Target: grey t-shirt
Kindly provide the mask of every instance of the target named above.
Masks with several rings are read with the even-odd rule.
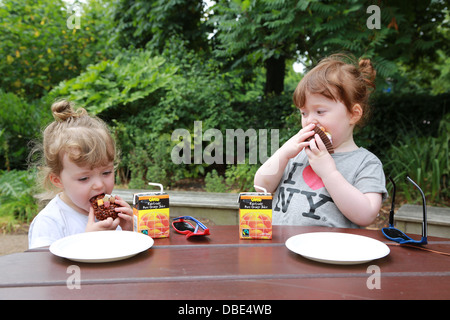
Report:
[[[347,228],[359,228],[359,226],[353,223],[342,214],[335,204],[324,186],[322,181],[311,168],[306,154],[304,150],[295,157],[289,160],[273,199],[273,225],[282,225],[325,226]],[[387,194],[384,174],[381,161],[373,154],[364,148],[360,148],[355,151],[331,154],[336,164],[337,169],[347,181],[363,193],[381,193],[384,201]]]

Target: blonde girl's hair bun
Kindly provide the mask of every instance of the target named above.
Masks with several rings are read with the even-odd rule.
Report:
[[[375,89],[375,85],[376,71],[371,62],[370,59],[366,59],[362,58],[359,61],[359,70],[366,84],[366,86]]]
[[[73,105],[72,103],[68,101],[63,99],[56,102],[52,104],[51,108],[53,116],[54,117],[56,121],[66,121],[71,118],[77,118],[83,115],[84,115],[88,114],[84,108],[80,108],[76,111],[74,110]]]

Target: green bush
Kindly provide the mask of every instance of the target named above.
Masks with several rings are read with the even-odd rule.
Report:
[[[205,190],[208,192],[219,192],[224,193],[229,191],[228,187],[225,183],[225,179],[223,176],[219,175],[217,171],[214,168],[212,171],[207,173],[205,179]]]
[[[170,85],[171,80],[177,69],[173,65],[166,63],[165,59],[161,57],[153,57],[150,52],[142,51],[129,51],[118,55],[114,60],[106,60],[89,67],[79,76],[62,83],[51,92],[50,96],[57,98],[63,96],[76,103],[77,106],[84,107],[92,114],[96,115],[102,113],[111,118],[111,113],[115,113],[116,117],[121,114],[137,114],[143,107],[141,103],[144,98],[148,97],[156,91]]]
[[[13,170],[9,171],[0,171],[0,222],[7,224],[8,229],[17,222],[21,222],[29,223],[39,211],[37,200],[34,198],[35,190],[35,182],[36,174],[34,170],[30,171],[22,171]]]
[[[50,106],[46,109],[40,107],[40,101],[29,103],[12,93],[6,93],[0,89],[0,169],[25,169],[28,152],[27,144],[38,137],[41,127],[45,123],[51,120]]]
[[[182,173],[171,160],[170,155],[171,147],[170,140],[170,136],[164,134],[158,137],[152,137],[152,135],[141,130],[141,133],[136,136],[136,147],[128,154],[127,159],[131,176],[129,183],[129,188],[140,188],[144,189],[149,188],[147,183],[150,182],[161,183],[166,187],[171,185],[182,178]]]
[[[175,57],[170,63],[163,57],[155,56],[149,51],[124,52],[112,61],[104,61],[90,67],[78,77],[62,83],[49,94],[50,98],[66,97],[82,107],[108,121],[115,133],[122,156],[122,161],[118,173],[119,182],[126,183],[129,178],[133,187],[144,187],[149,180],[156,182],[174,183],[176,179],[194,177],[205,174],[204,164],[178,165],[173,164],[170,156],[172,148],[178,142],[170,140],[172,132],[177,128],[187,129],[193,138],[194,121],[202,121],[203,131],[213,127],[223,131],[227,128],[242,128],[247,123],[253,123],[254,117],[244,117],[245,111],[241,108],[254,99],[252,90],[246,91],[241,88],[245,85],[236,76],[220,74],[213,63],[201,60],[193,53],[177,50],[186,53]]]
[[[448,187],[448,182],[450,170],[449,161],[449,150],[450,114],[447,114],[441,121],[438,127],[438,136],[434,137],[430,136],[422,137],[416,134],[402,130],[402,134],[388,152],[389,161],[385,165],[386,174],[391,175],[399,189],[409,202],[414,201],[421,202],[421,196],[410,183],[406,182],[405,178],[407,174],[419,185],[424,192],[428,203],[448,206],[450,193]]]
[[[112,23],[106,13],[111,5],[106,1],[89,1],[89,4],[77,1],[76,5],[82,7],[83,15],[81,21],[80,28],[68,29],[67,20],[74,13],[67,1],[59,0],[38,0],[34,1],[2,0],[0,4],[0,66],[0,87],[7,91],[32,100],[43,96],[61,81],[77,76],[89,64],[94,63],[105,58],[107,50],[109,54],[113,53],[114,44],[105,45],[111,33]]]
[[[254,176],[260,165],[242,164],[237,164],[235,165],[228,165],[225,172],[224,176],[220,174],[214,169],[206,174],[205,181],[205,190],[208,192],[239,192],[254,191]]]
[[[386,150],[388,150],[392,144],[398,145],[398,141],[405,135],[414,135],[417,137],[425,137],[436,136],[438,131],[440,120],[449,112],[450,100],[450,93],[443,94],[434,96],[426,94],[376,93],[372,99],[372,112],[369,120],[366,126],[355,132],[355,140],[357,144],[363,146],[376,154],[381,159],[383,163],[390,160],[387,156]]]
[[[232,165],[228,166],[225,173],[226,181],[227,185],[230,186],[230,190],[235,190],[238,192],[247,192],[254,191],[254,177],[260,165],[255,164],[251,165],[252,164],[240,164]]]

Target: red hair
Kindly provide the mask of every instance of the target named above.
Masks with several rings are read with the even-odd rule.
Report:
[[[305,75],[298,85],[294,93],[293,98],[294,103],[298,108],[302,108],[306,101],[306,94],[320,94],[332,100],[342,102],[350,113],[352,113],[352,108],[355,104],[359,104],[363,111],[363,115],[357,125],[361,125],[367,118],[369,114],[370,108],[368,101],[370,95],[375,88],[375,81],[376,72],[369,59],[360,59],[358,64],[350,57],[340,54],[336,54],[324,59],[315,67]],[[346,58],[350,63],[345,62]]]

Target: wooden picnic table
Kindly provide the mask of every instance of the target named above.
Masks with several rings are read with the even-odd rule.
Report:
[[[450,299],[450,257],[436,253],[396,245],[384,238],[380,230],[285,226],[273,226],[273,240],[239,240],[237,225],[227,226],[210,226],[211,235],[206,237],[192,237],[188,239],[172,230],[169,238],[157,239],[151,248],[125,260],[102,263],[79,263],[53,255],[48,248],[40,248],[0,257],[0,299],[148,299],[193,300],[216,299],[229,301],[251,299],[289,300],[298,299]],[[284,242],[294,235],[318,231],[348,233],[366,236],[379,240],[389,245],[390,253],[386,257],[358,265],[336,265],[312,261],[287,249]],[[429,244],[423,247],[450,253],[450,239],[429,237]],[[78,288],[70,289],[67,285],[71,273],[68,268],[73,265],[78,266],[81,280]],[[369,267],[374,265],[380,269],[379,289],[368,286],[372,272]]]

